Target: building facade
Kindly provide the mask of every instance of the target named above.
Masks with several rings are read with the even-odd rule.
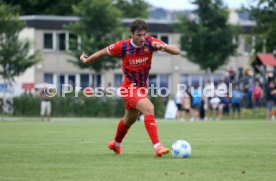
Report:
[[[20,38],[27,38],[32,41],[35,49],[41,50],[42,57],[42,61],[30,68],[21,76],[15,79],[17,84],[27,83],[31,82],[35,84],[45,83],[58,84],[70,83],[75,86],[82,87],[90,86],[97,87],[104,87],[108,86],[119,87],[123,79],[123,75],[121,69],[110,70],[97,73],[88,69],[81,69],[67,61],[72,58],[69,54],[71,48],[69,42],[70,39],[76,39],[80,42],[79,38],[65,30],[64,26],[72,22],[78,21],[78,17],[50,16],[22,16],[21,19],[26,22],[27,26],[20,34]],[[211,75],[202,70],[196,65],[190,62],[181,55],[172,56],[162,52],[156,52],[153,58],[152,68],[149,77],[149,83],[159,87],[169,87],[170,93],[175,94],[177,88],[176,85],[180,83],[190,83],[193,81],[198,81],[201,83],[208,79],[217,80],[226,75],[226,69],[231,67],[235,70],[241,69],[244,70],[249,68],[249,45],[245,42],[244,33],[239,36],[239,44],[236,55],[229,58],[229,63],[221,68]],[[179,47],[180,33],[173,31],[171,26],[172,22],[159,20],[146,20],[149,26],[149,34],[162,40],[167,43],[175,45]],[[245,33],[254,26],[255,23],[244,21],[240,18],[235,11],[231,11],[228,23],[241,25]],[[123,25],[128,26],[132,19],[123,19]]]

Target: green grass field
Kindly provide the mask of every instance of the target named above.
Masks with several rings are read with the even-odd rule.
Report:
[[[170,147],[175,140],[182,139],[189,141],[193,149],[191,158],[185,159],[175,159],[170,154],[158,159],[153,156],[153,149],[143,124],[139,121],[131,128],[123,144],[123,155],[117,156],[106,148],[107,142],[113,138],[117,124],[117,119],[87,119],[79,121],[62,121],[42,122],[38,119],[30,119],[26,118],[13,121],[0,121],[0,181],[18,180],[33,181],[49,180],[54,181],[64,180],[81,181],[86,181],[147,180],[168,180],[172,181],[181,180],[202,180],[206,181],[223,180],[251,180],[276,180],[276,121],[255,120],[208,122],[182,122],[158,120],[160,138],[165,146]]]

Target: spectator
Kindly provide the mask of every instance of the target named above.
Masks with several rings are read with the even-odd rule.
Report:
[[[236,74],[236,73],[231,66],[228,71],[229,75],[229,78],[231,82],[235,80]]]
[[[266,115],[266,119],[271,120],[273,118],[272,115],[272,110],[274,105],[274,101],[276,93],[276,89],[275,84],[273,81],[270,81],[268,84],[267,88],[266,89],[266,106],[267,110]]]
[[[219,98],[220,100],[218,108],[218,115],[217,119],[220,120],[222,116],[224,106],[224,102],[222,100],[226,97],[228,92],[228,88],[227,84],[226,84],[224,79],[221,79],[219,84],[217,86],[216,94]]]
[[[184,117],[183,115],[185,121],[186,118],[187,120],[188,118],[188,117],[191,113],[191,97],[190,93],[189,93],[186,91],[185,90],[183,101],[183,109],[184,113],[183,111]]]
[[[226,84],[224,79],[221,79],[217,86],[217,92],[216,90],[217,94],[217,95],[219,98],[224,97],[225,97],[228,90],[227,89],[227,84]]]
[[[177,112],[176,119],[179,120],[183,120],[184,118],[184,112],[183,105],[184,97],[184,93],[185,91],[183,86],[180,86],[180,88],[177,92],[175,97],[175,101],[177,108]]]
[[[214,117],[215,114],[215,118],[216,120],[220,120],[221,116],[220,105],[221,100],[220,99],[218,96],[214,96],[216,97],[212,97],[210,100],[210,120],[215,119],[212,117]]]
[[[191,121],[195,121],[199,120],[201,105],[202,107],[202,90],[198,88],[200,87],[197,84],[191,92],[192,96],[192,101],[193,115],[192,113],[193,117],[192,116]]]
[[[44,118],[47,117],[47,120],[50,121],[51,111],[51,103],[50,99],[49,94],[50,89],[45,87],[41,92],[40,94],[41,98],[41,120],[44,121]]]
[[[0,114],[3,114],[4,112],[4,101],[2,97],[0,95]]]
[[[240,118],[241,108],[241,102],[243,95],[243,94],[240,90],[238,85],[235,85],[235,88],[232,94],[232,101],[231,99],[232,107],[232,117],[234,118],[238,117],[239,118]],[[237,116],[236,115],[237,112]]]
[[[252,92],[252,98],[254,105],[255,109],[256,107],[260,107],[261,105],[261,101],[263,97],[263,90],[259,83],[260,82],[256,82]]]
[[[253,108],[252,98],[252,94],[254,87],[254,83],[252,79],[250,79],[248,83],[245,87],[246,101],[246,108]]]
[[[226,96],[221,98],[221,104],[223,108],[222,109],[222,115],[225,116],[229,117],[230,107],[230,103],[231,103],[229,95],[229,94],[228,92]]]
[[[214,83],[209,80],[208,80],[206,84],[205,83],[204,92],[205,93],[203,98],[204,102],[205,118],[206,122],[210,117],[211,111],[212,111],[210,107],[210,102],[211,98],[215,97],[215,87]]]

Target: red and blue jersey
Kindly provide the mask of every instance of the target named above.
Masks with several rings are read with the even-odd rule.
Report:
[[[123,40],[117,42],[107,47],[107,50],[110,55],[120,57],[122,58],[122,70],[124,74],[124,80],[122,84],[122,86],[126,87],[133,83],[134,86],[141,87],[147,87],[148,85],[149,70],[151,69],[152,57],[153,52],[157,50],[150,44],[155,41],[164,44],[166,44],[160,40],[150,36],[147,36],[145,40],[144,45],[139,47],[134,44],[131,39]]]

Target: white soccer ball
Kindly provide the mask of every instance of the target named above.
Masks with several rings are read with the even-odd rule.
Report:
[[[191,152],[192,150],[191,146],[187,141],[183,140],[177,140],[176,142],[172,144],[171,153],[174,156],[172,157],[181,158],[187,158],[191,156]]]

